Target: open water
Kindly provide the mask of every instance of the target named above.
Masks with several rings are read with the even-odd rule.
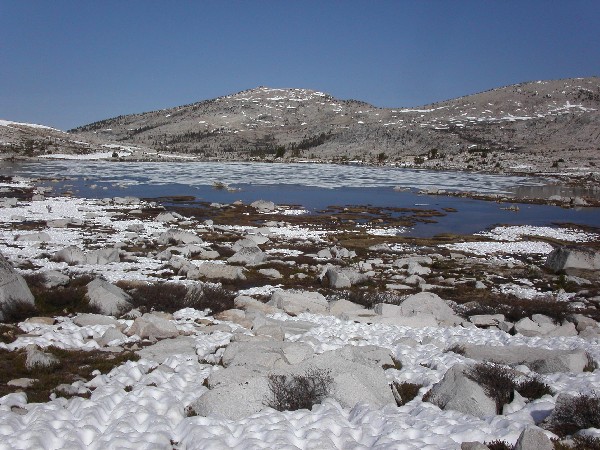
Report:
[[[177,196],[193,196],[198,201],[225,203],[241,200],[247,203],[260,199],[271,200],[277,204],[298,205],[314,213],[329,206],[366,205],[385,207],[433,209],[453,208],[457,211],[435,219],[438,223],[418,224],[406,233],[411,235],[430,236],[441,233],[474,233],[500,224],[515,225],[552,225],[566,222],[600,227],[600,208],[586,208],[566,209],[561,207],[513,203],[520,208],[517,212],[504,209],[510,204],[447,196],[418,194],[418,190],[435,188],[450,191],[468,191],[482,193],[504,193],[552,188],[543,179],[482,174],[343,165],[321,164],[237,163],[167,162],[145,163],[90,161],[40,161],[36,162],[2,162],[0,169],[2,174],[42,179],[58,193],[69,191],[79,197],[98,198],[130,195],[145,198]],[[218,190],[212,187],[215,182],[224,183],[237,191]]]

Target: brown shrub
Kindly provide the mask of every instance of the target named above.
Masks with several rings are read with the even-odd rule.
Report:
[[[86,313],[101,313],[100,309],[96,306],[90,304],[86,296],[87,291],[86,285],[94,279],[90,276],[83,276],[71,280],[67,286],[59,286],[54,288],[48,289],[35,283],[30,287],[31,291],[35,298],[35,302],[40,314],[50,316],[63,314]]]
[[[483,387],[487,395],[495,400],[497,413],[502,414],[503,405],[509,403],[513,400],[516,384],[513,375],[508,368],[494,364],[488,363],[481,363],[474,366],[467,371],[466,375]]]
[[[154,283],[151,284],[139,286],[131,292],[132,298],[130,302],[133,306],[148,311],[154,310],[172,313],[184,308],[192,308],[200,310],[209,309],[214,314],[234,307],[233,301],[234,297],[234,293],[225,289],[220,285],[208,283],[198,285],[188,289],[185,285],[177,283]]]
[[[537,399],[547,394],[552,395],[554,394],[553,390],[548,385],[543,382],[536,376],[530,377],[523,381],[517,384],[515,388],[519,394],[526,398],[533,399]]]
[[[302,375],[269,375],[268,380],[271,393],[271,397],[266,400],[266,405],[279,411],[294,411],[300,409],[311,409],[315,404],[319,404],[328,394],[333,380],[328,370],[318,369],[309,369]]]
[[[437,293],[443,298],[447,300],[452,300],[459,304],[474,302],[478,304],[477,308],[470,309],[467,313],[468,316],[480,314],[504,314],[507,320],[514,322],[530,316],[534,314],[543,314],[550,317],[557,322],[561,322],[572,313],[571,307],[568,302],[560,302],[550,298],[525,299],[521,299],[511,295],[502,294],[493,292],[487,289],[477,289],[466,284],[459,284],[453,289],[438,290]]]
[[[494,441],[483,443],[491,450],[513,450],[514,446],[505,441],[498,440],[494,440]]]
[[[21,300],[10,300],[0,306],[0,315],[2,318],[2,322],[9,323],[15,323],[20,322],[28,318],[36,316],[38,313],[36,306],[28,302]]]
[[[391,386],[394,397],[398,406],[402,406],[414,399],[418,394],[419,391],[422,386],[420,385],[408,382],[399,383],[394,381]]]
[[[550,420],[547,424],[547,428],[556,434],[563,437],[574,433],[581,429],[594,428],[600,428],[600,398],[594,393],[590,395],[580,395],[562,403],[558,403],[551,415]]]

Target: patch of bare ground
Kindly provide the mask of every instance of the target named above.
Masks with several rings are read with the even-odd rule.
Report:
[[[129,360],[135,361],[140,358],[133,352],[125,351],[117,354],[98,351],[65,350],[52,347],[43,350],[58,358],[58,363],[52,367],[44,368],[37,367],[29,371],[25,366],[26,354],[24,350],[11,351],[0,349],[0,397],[16,391],[24,391],[30,403],[37,402],[47,402],[50,395],[59,384],[70,384],[79,380],[91,380],[93,371],[97,370],[104,374]],[[20,378],[28,378],[37,380],[30,387],[23,388],[6,385],[8,381]]]
[[[548,316],[559,323],[568,317],[574,312],[569,303],[558,301],[552,298],[522,299],[512,295],[497,293],[487,289],[477,289],[469,283],[458,284],[452,289],[439,289],[433,290],[445,300],[451,300],[464,307],[462,312],[467,316],[482,314],[504,314],[507,320],[515,322],[525,317],[529,317],[533,314],[543,314]]]
[[[48,288],[44,286],[44,275],[37,273],[25,275],[24,277],[34,297],[37,311],[37,315],[48,316],[81,313],[98,313],[99,309],[90,304],[86,296],[86,285],[94,279],[90,276],[82,276],[72,279],[67,286],[59,286],[52,288]]]
[[[135,308],[139,308],[142,312],[157,311],[172,313],[184,308],[193,308],[199,310],[210,309],[214,314],[234,307],[233,300],[235,296],[233,292],[219,285],[213,284],[201,284],[191,287],[177,283],[162,282],[145,284],[141,283],[131,284],[127,282],[118,282],[118,286],[128,291],[131,296],[130,302]]]

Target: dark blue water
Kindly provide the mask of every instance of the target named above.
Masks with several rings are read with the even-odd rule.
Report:
[[[142,184],[120,187],[104,183],[95,183],[91,180],[72,180],[68,182],[72,186],[71,190],[79,197],[98,198],[130,195],[143,198],[152,198],[176,196],[194,196],[197,201],[224,203],[231,203],[238,200],[248,203],[261,199],[284,205],[298,205],[314,213],[330,206],[369,205],[380,207],[415,208],[444,212],[446,216],[431,218],[438,223],[418,223],[406,235],[428,237],[443,233],[470,234],[490,228],[497,225],[529,225],[544,226],[571,223],[592,226],[600,226],[600,208],[573,208],[567,209],[554,206],[511,203],[501,203],[449,196],[418,194],[415,190],[406,192],[397,192],[388,187],[364,188],[354,188],[350,187],[334,189],[295,185],[236,185],[241,190],[234,192],[216,189],[211,186],[190,186],[179,184],[172,184],[155,186]],[[516,204],[520,211],[513,211],[502,209]],[[454,208],[458,212],[445,212],[442,208]],[[91,189],[90,184],[98,184],[97,188]],[[62,182],[54,186],[60,189]]]
[[[144,198],[153,198],[173,196],[193,196],[198,201],[229,203],[238,200],[248,203],[260,199],[270,200],[278,204],[301,206],[313,213],[329,206],[370,205],[379,207],[416,208],[441,211],[445,208],[454,208],[458,212],[449,212],[443,217],[435,217],[436,223],[419,223],[407,234],[425,237],[443,233],[471,234],[500,224],[545,226],[563,223],[572,223],[600,227],[600,208],[565,209],[561,207],[512,203],[519,206],[519,212],[504,210],[510,204],[448,196],[421,195],[416,192],[424,186],[446,189],[469,184],[473,190],[493,192],[492,185],[498,186],[500,191],[509,188],[519,188],[522,183],[533,183],[517,177],[486,176],[479,174],[471,179],[468,174],[418,171],[398,169],[356,168],[328,165],[299,165],[234,163],[230,165],[222,163],[156,163],[151,164],[50,161],[52,162],[22,163],[1,166],[3,174],[33,177],[68,177],[60,181],[44,181],[57,194],[67,190],[80,197],[99,198],[129,195]],[[240,190],[234,192],[215,189],[211,184],[218,180],[224,180]],[[350,176],[353,172],[364,177],[366,172],[373,174],[366,187]],[[395,191],[393,186],[401,186],[409,191]],[[338,180],[343,187],[333,187]]]

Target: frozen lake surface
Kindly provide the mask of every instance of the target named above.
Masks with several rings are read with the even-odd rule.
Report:
[[[412,235],[429,236],[441,233],[473,233],[499,224],[544,226],[559,223],[572,223],[595,226],[600,223],[600,208],[566,209],[554,206],[519,204],[519,212],[505,210],[508,204],[437,195],[421,195],[417,192],[422,189],[441,189],[449,191],[468,191],[480,193],[505,193],[536,189],[549,188],[543,179],[460,172],[429,171],[398,168],[304,163],[288,164],[269,163],[159,162],[137,163],[131,162],[72,161],[42,161],[38,162],[3,163],[3,174],[37,178],[62,179],[51,183],[57,193],[68,190],[78,197],[97,198],[129,195],[145,198],[176,196],[193,196],[198,201],[226,203],[241,200],[247,203],[260,199],[271,200],[277,204],[300,205],[312,213],[329,206],[366,205],[385,207],[434,209],[453,208],[458,211],[435,219],[437,223],[419,224],[407,232]],[[237,191],[218,190],[212,187],[215,182],[224,183]]]

